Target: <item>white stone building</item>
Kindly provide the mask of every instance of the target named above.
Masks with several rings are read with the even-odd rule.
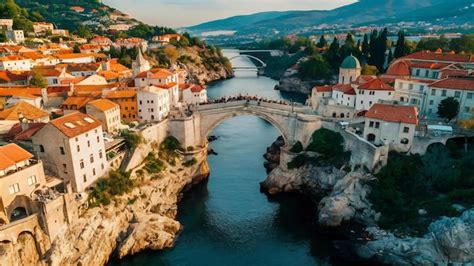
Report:
[[[147,86],[147,87],[140,89],[137,94],[138,108],[138,114],[140,121],[148,122],[155,121],[160,121],[167,117],[170,111],[170,96],[167,90],[159,88],[155,86]]]
[[[105,175],[108,169],[103,138],[102,123],[98,120],[88,115],[79,112],[75,112],[51,121],[34,135],[32,139],[34,151],[43,162],[46,170],[51,172],[63,179],[68,189],[70,189],[74,192],[81,192],[91,185],[99,178]]]
[[[189,84],[184,84],[186,85],[182,87],[181,92],[181,101],[185,104],[198,104],[207,102],[207,91],[203,86],[199,85]]]
[[[364,138],[376,145],[389,145],[390,150],[395,150],[399,152],[405,152],[409,150],[412,145],[418,120],[418,109],[414,106],[387,105],[385,104],[374,104],[365,115]]]

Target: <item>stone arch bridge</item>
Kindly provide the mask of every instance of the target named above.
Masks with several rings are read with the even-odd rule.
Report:
[[[309,143],[312,133],[321,127],[321,122],[320,117],[316,115],[306,106],[294,106],[286,104],[259,101],[255,100],[242,100],[222,103],[217,103],[195,106],[191,108],[192,114],[185,117],[171,119],[170,124],[170,130],[172,135],[178,138],[184,147],[205,147],[207,144],[207,138],[214,128],[224,121],[235,116],[246,115],[253,115],[261,118],[267,121],[279,130],[284,139],[287,146],[292,145],[298,141],[305,145]],[[258,134],[258,132],[249,132],[249,138],[254,134]]]

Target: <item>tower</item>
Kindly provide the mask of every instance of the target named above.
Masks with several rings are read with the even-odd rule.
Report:
[[[339,84],[349,84],[356,80],[361,74],[361,66],[359,60],[351,54],[351,55],[345,58],[342,63],[339,70]]]
[[[138,47],[138,53],[136,58],[134,62],[132,63],[133,75],[135,77],[141,72],[150,70],[150,64],[144,57],[141,51],[141,48]]]

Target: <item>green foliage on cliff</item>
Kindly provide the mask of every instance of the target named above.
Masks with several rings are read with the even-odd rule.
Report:
[[[332,165],[339,168],[343,166],[349,159],[351,153],[344,151],[344,139],[339,133],[323,128],[321,128],[313,133],[311,142],[306,149],[306,151],[319,153],[317,156],[310,156],[306,154],[299,154],[290,162],[287,165],[289,169],[300,168],[308,163],[319,166],[325,166]],[[292,148],[299,149],[294,147]]]
[[[448,141],[446,146],[435,144],[431,146],[424,156],[408,156],[390,152],[388,164],[377,174],[377,180],[371,182],[372,191],[369,196],[375,210],[382,214],[379,223],[382,228],[396,230],[402,234],[421,235],[425,233],[429,224],[441,216],[456,216],[460,214],[451,205],[458,204],[471,209],[474,205],[474,171],[471,166],[474,159],[473,141],[469,142],[467,154],[463,148],[463,140],[458,141]],[[427,215],[419,215],[419,209],[427,210]]]
[[[291,152],[295,153],[299,153],[303,151],[304,149],[304,148],[301,142],[299,141],[297,141],[290,150]]]
[[[125,141],[125,143],[128,149],[133,152],[139,144],[143,143],[143,137],[141,136],[137,133],[133,131],[125,130],[121,132],[121,137],[123,137]]]
[[[110,172],[108,178],[102,178],[97,181],[96,185],[92,188],[92,192],[90,193],[91,205],[93,207],[110,204],[111,200],[116,196],[122,195],[130,191],[134,185],[134,181],[130,179],[130,172],[126,172],[115,170]]]
[[[162,171],[166,168],[164,162],[157,158],[154,153],[149,153],[145,159],[146,163],[144,167],[144,168],[149,174],[158,173]]]

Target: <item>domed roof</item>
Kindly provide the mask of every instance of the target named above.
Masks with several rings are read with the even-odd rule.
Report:
[[[359,61],[355,56],[351,55],[347,57],[342,61],[341,68],[350,69],[354,69],[361,68],[360,62]]]
[[[410,76],[411,72],[410,71],[410,67],[406,61],[402,60],[398,60],[390,65],[386,73],[387,75],[392,76]]]

